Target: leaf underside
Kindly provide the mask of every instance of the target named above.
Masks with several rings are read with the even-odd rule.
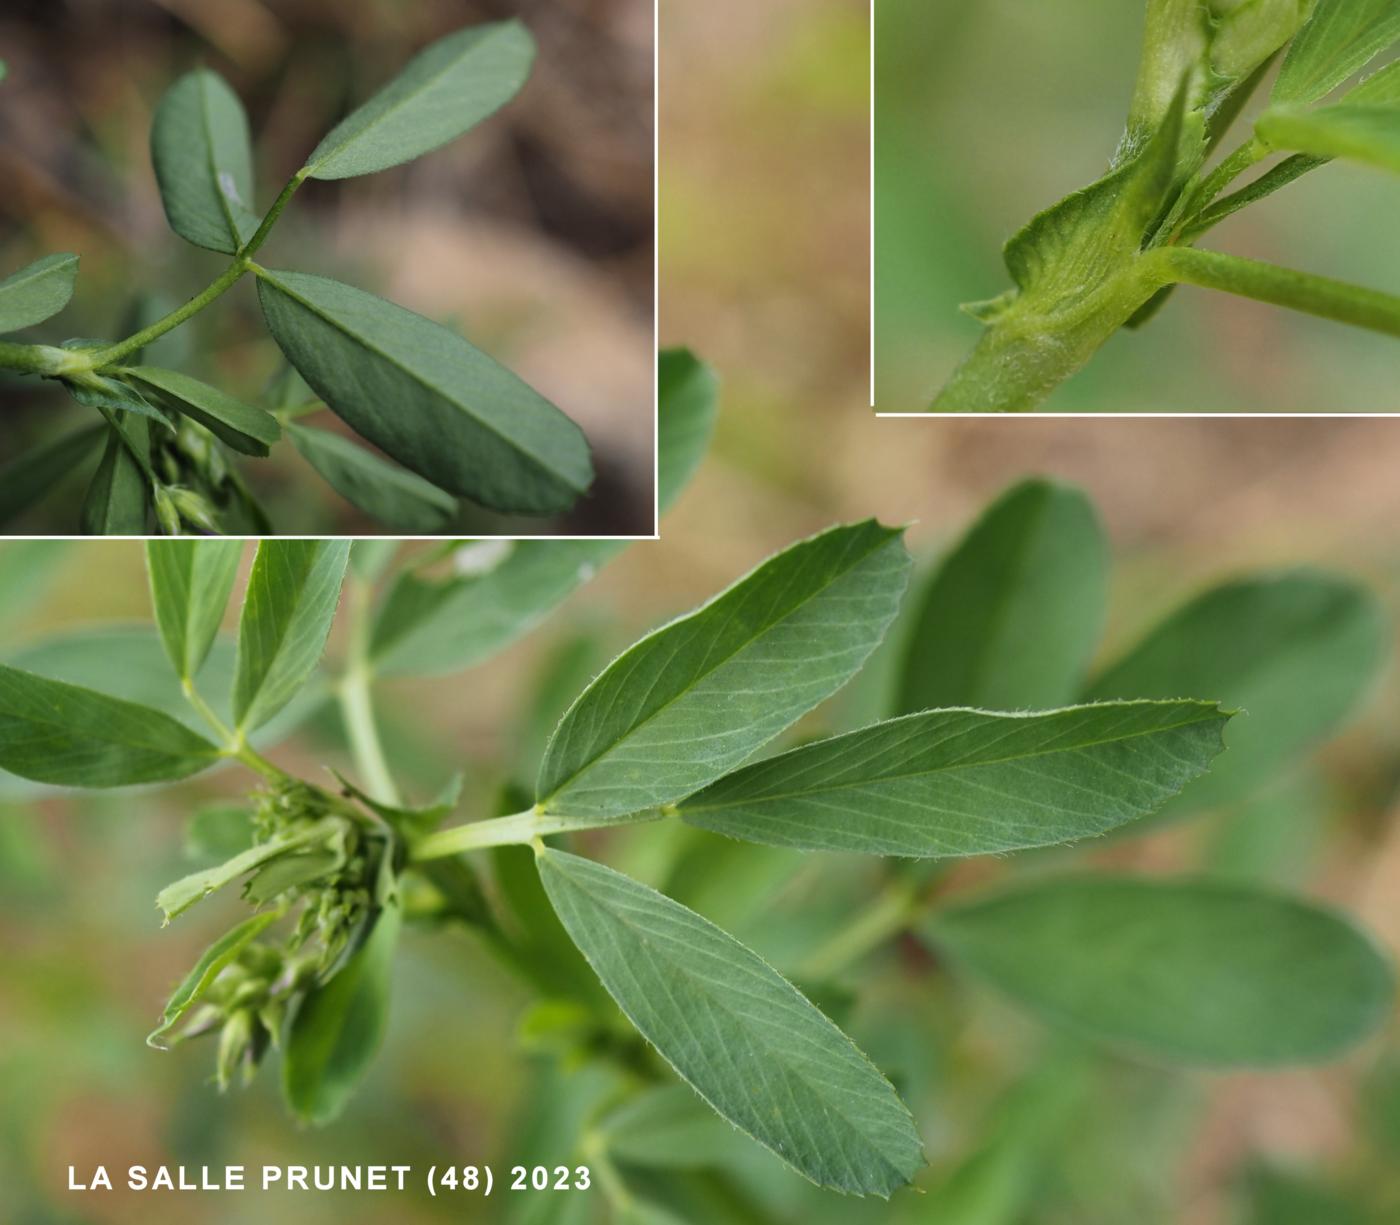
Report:
[[[78,787],[111,787],[182,779],[214,764],[219,758],[217,748],[182,724],[158,711],[77,686],[0,664],[0,767],[33,781]]]
[[[958,706],[995,710],[1049,709],[1072,704],[1097,641],[1106,607],[1108,555],[1103,529],[1091,504],[1080,491],[1045,480],[1031,480],[1015,485],[990,506],[928,579],[910,611],[895,703],[895,714]]]
[[[327,483],[358,509],[391,528],[413,534],[434,534],[456,514],[457,500],[415,474],[390,463],[346,439],[330,432],[289,423],[286,433],[298,451]]]
[[[351,543],[344,540],[263,540],[259,545],[250,576],[240,623],[237,667],[233,695],[233,714],[238,727],[251,730],[266,722],[292,699],[319,661],[335,615]]]
[[[1131,702],[1077,707],[1039,714],[1013,715],[970,710],[939,710],[905,717],[793,750],[730,774],[678,806],[685,822],[739,839],[806,849],[917,857],[994,854],[1094,837],[1152,812],[1207,768],[1222,748],[1221,731],[1229,717],[1209,702]]]
[[[1096,875],[1031,881],[933,917],[924,930],[930,941],[949,950],[964,968],[982,976],[1045,1018],[1156,1059],[1209,1066],[1270,1065],[1317,1061],[1334,1056],[1372,1031],[1387,1015],[1395,988],[1389,961],[1345,919],[1305,902],[1215,880],[1152,880]]]
[[[923,1163],[921,1145],[910,1115],[886,1079],[834,1024],[749,949],[689,909],[599,863],[548,849],[539,856],[541,879],[566,929],[633,1024],[714,1109],[816,1184],[850,1193],[886,1196],[910,1181]]]
[[[168,222],[175,233],[201,248],[232,254],[251,238],[260,223],[252,211],[253,199],[252,159],[247,117],[238,98],[222,78],[208,69],[198,69],[180,78],[169,88],[157,109],[151,132],[152,160]]]
[[[580,429],[553,404],[456,333],[391,302],[324,277],[258,269],[258,292],[267,324],[285,355],[328,406],[365,438],[434,485],[505,513],[548,514],[567,510],[588,490],[593,477],[588,445]]]
[[[66,306],[73,294],[79,260],[77,255],[67,253],[47,255],[0,281],[0,334],[17,331],[42,322],[56,314]]]
[[[535,50],[533,37],[519,21],[470,26],[436,41],[411,60],[386,86],[335,127],[309,156],[304,169],[310,178],[337,179],[374,172],[406,162],[453,140],[510,101],[528,78]]]

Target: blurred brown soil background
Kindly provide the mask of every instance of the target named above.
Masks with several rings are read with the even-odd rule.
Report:
[[[263,209],[324,133],[431,40],[464,25],[520,15],[535,34],[541,52],[523,93],[504,110],[444,149],[374,176],[304,185],[268,243],[267,263],[335,276],[461,328],[471,341],[509,365],[581,423],[594,446],[599,478],[592,497],[563,519],[510,521],[468,508],[456,529],[466,532],[650,533],[653,478],[653,17],[650,0],[370,0],[13,0],[0,8],[0,55],[10,66],[0,97],[0,266],[11,270],[46,252],[71,249],[83,256],[75,302],[43,331],[46,338],[117,335],[137,289],[162,289],[175,305],[218,274],[221,256],[194,250],[167,229],[150,165],[148,135],[152,110],[176,76],[203,62],[225,75],[250,112],[260,204]],[[185,369],[254,400],[279,361],[246,285],[185,326],[197,346]],[[371,534],[383,530],[343,502],[285,445],[272,460],[241,465],[284,532]],[[59,392],[14,379],[0,384],[1,460],[57,432],[58,421],[86,421]],[[14,530],[71,532],[83,485],[79,479]],[[312,423],[342,429],[325,411]]]

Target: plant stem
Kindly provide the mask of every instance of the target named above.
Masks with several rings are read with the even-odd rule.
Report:
[[[93,369],[102,369],[119,363],[130,354],[139,350],[181,324],[206,307],[235,284],[247,272],[247,263],[240,257],[235,259],[221,275],[203,291],[174,311],[122,341],[90,354]]]
[[[223,273],[203,291],[174,311],[120,342],[91,354],[90,359],[94,370],[111,366],[172,330],[202,310],[233,286],[251,267],[251,256],[261,247],[292,196],[306,177],[304,171],[298,171],[287,184],[262,220],[256,232],[238,252]]]
[[[290,776],[257,753],[246,741],[241,730],[230,729],[197,691],[191,678],[182,678],[181,685],[185,698],[210,727],[224,742],[224,755],[243,764],[269,781],[280,784],[290,781]]]
[[[1189,248],[1163,248],[1145,257],[1163,269],[1166,279],[1227,292],[1400,338],[1400,297],[1362,287],[1253,260]]]
[[[1285,160],[1237,191],[1216,200],[1189,217],[1181,231],[1178,241],[1188,245],[1219,223],[1245,207],[1264,198],[1315,169],[1327,164],[1330,159],[1299,154]]]
[[[236,739],[233,732],[223,722],[197,691],[191,678],[185,676],[181,681],[183,694],[189,703],[219,737],[227,743],[233,744]]]
[[[336,691],[357,772],[363,781],[367,793],[381,803],[397,807],[402,801],[391,773],[379,738],[372,705],[371,674],[365,669],[357,667],[343,674]]]
[[[239,250],[238,256],[246,262],[262,245],[291,198],[307,176],[305,167],[296,173],[287,183],[249,241]]]
[[[369,656],[371,584],[353,574],[349,582],[348,605],[350,621],[350,652],[346,670],[335,687],[341,713],[357,770],[369,794],[381,803],[397,806],[401,803],[400,794],[385,756],[374,717],[372,687],[374,675]]]
[[[410,857],[415,862],[459,854],[467,851],[505,845],[525,845],[548,835],[659,820],[672,814],[670,807],[659,807],[617,817],[598,818],[548,814],[531,809],[503,817],[451,827],[426,836],[413,846]]]
[[[924,907],[914,881],[901,877],[891,881],[872,905],[830,939],[805,958],[798,971],[800,977],[820,981],[829,979],[885,942],[908,926]]]
[[[294,781],[291,776],[264,758],[243,740],[240,732],[225,750],[225,755],[241,763],[270,782],[280,785],[285,785]]]
[[[1006,314],[988,325],[975,346],[950,377],[931,406],[931,412],[972,413],[1032,411],[1060,384],[1077,372],[1160,287],[1161,282],[1146,274],[1145,257],[1133,256],[1121,271],[1070,309],[1045,314],[1016,302]]]
[[[0,368],[26,373],[50,376],[72,369],[87,369],[87,360],[77,352],[44,345],[30,345],[0,342]]]
[[[1214,201],[1226,187],[1242,174],[1268,156],[1270,151],[1256,139],[1251,139],[1222,161],[1210,175],[1192,192],[1182,194],[1183,203],[1174,210],[1174,221],[1185,220],[1189,222]]]

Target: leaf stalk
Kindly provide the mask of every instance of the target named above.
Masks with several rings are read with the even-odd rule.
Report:
[[[550,835],[660,820],[674,813],[669,805],[615,817],[599,818],[550,814],[531,809],[503,817],[456,826],[429,834],[413,845],[410,854],[411,861],[418,862],[460,854],[469,851],[507,845],[531,845]]]

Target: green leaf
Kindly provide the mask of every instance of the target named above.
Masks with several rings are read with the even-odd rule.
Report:
[[[565,998],[581,1002],[588,1022],[596,1026],[598,1016],[615,1016],[609,998],[560,921],[542,885],[534,852],[527,846],[509,845],[490,849],[493,884],[510,922],[508,928],[514,953],[536,977],[540,992],[553,999]]]
[[[164,208],[172,230],[196,246],[230,254],[237,252],[255,233],[260,222],[251,210],[254,201],[252,163],[248,121],[241,102],[221,76],[207,69],[198,69],[180,78],[166,92],[155,113],[151,136],[151,154]]]
[[[1319,158],[1343,158],[1370,164],[1400,174],[1400,105],[1381,106],[1342,104],[1313,110],[1296,107],[1273,108],[1261,116],[1256,125],[1258,136],[1272,148],[1293,150]]]
[[[886,1195],[908,1183],[923,1164],[920,1141],[908,1112],[884,1077],[835,1025],[753,952],[694,912],[599,863],[546,849],[539,856],[540,876],[562,922],[606,987],[639,1031],[712,1108],[816,1184],[850,1193]]]
[[[33,449],[0,466],[0,526],[8,523],[41,499],[85,461],[106,433],[108,427],[98,424],[66,434]]]
[[[1342,100],[1349,104],[1382,106],[1400,103],[1400,59],[1376,71],[1343,95]]]
[[[671,349],[660,352],[658,359],[658,514],[664,514],[692,478],[710,444],[718,411],[719,380],[716,372],[685,349]]]
[[[170,1044],[163,1038],[205,993],[223,969],[230,965],[257,936],[281,916],[274,910],[249,917],[226,933],[209,947],[172,995],[163,1012],[160,1025],[146,1038],[147,1044],[158,1049],[164,1049]]]
[[[90,373],[80,379],[64,380],[64,386],[80,404],[109,412],[118,412],[158,423],[168,432],[173,432],[174,426],[163,410],[146,399],[138,389],[116,379],[101,375]]]
[[[1176,100],[1141,150],[1120,163],[1110,173],[1040,213],[1005,244],[1005,263],[1021,293],[1033,297],[1040,312],[1053,313],[1074,310],[1089,295],[1105,286],[1140,249],[1146,229],[1159,214],[1164,197],[1179,172],[1179,157],[1185,131],[1186,86],[1176,88]]]
[[[280,440],[281,430],[276,419],[264,410],[246,404],[218,389],[176,371],[146,366],[140,366],[121,372],[166,396],[174,409],[197,421],[234,449],[247,455],[266,456],[270,445]]]
[[[408,839],[419,837],[431,832],[456,811],[459,804],[464,777],[460,773],[454,776],[445,787],[439,797],[429,804],[418,806],[392,805],[377,800],[344,777],[340,772],[332,770],[343,789],[390,825],[396,832]]]
[[[14,332],[42,322],[61,311],[69,302],[73,294],[79,260],[77,254],[49,254],[0,281],[0,334]]]
[[[709,1109],[704,1100],[687,1086],[667,1084],[643,1090],[606,1115],[596,1126],[611,1156],[628,1164],[667,1169],[701,1169],[722,1164],[734,1156],[736,1133]]]
[[[1299,155],[1287,159],[1267,171],[1241,189],[1217,200],[1202,210],[1183,227],[1182,242],[1194,240],[1226,218],[1288,185],[1304,175],[1326,164],[1328,159],[1306,157]],[[1156,301],[1163,301],[1170,288],[1160,293]]]
[[[172,718],[157,711],[81,687],[0,665],[0,767],[30,780],[76,787],[108,787],[181,779],[213,765],[221,756],[215,746]]]
[[[569,509],[593,480],[588,445],[577,425],[516,376],[449,329],[379,297],[323,277],[258,269],[258,293],[268,326],[285,355],[322,399],[358,433],[436,486],[504,512],[543,514]]]
[[[239,630],[238,661],[233,690],[233,714],[239,730],[255,729],[283,708],[300,688],[319,662],[335,615],[350,549],[350,541],[324,540],[264,540],[259,543],[248,584]]]
[[[431,44],[411,60],[392,81],[338,124],[320,143],[308,158],[302,173],[317,179],[337,179],[371,173],[412,160],[457,138],[510,101],[528,78],[536,47],[528,30],[518,20],[465,27]]]
[[[728,772],[844,684],[862,665],[883,637],[903,593],[910,565],[900,531],[870,521],[828,530],[775,555],[704,606],[645,637],[615,660],[580,696],[557,726],[539,770],[538,801],[549,812],[595,817],[619,815],[678,800]]]
[[[1211,589],[1176,612],[1088,686],[1086,700],[1166,698],[1190,694],[1216,699],[1247,714],[1233,722],[1226,734],[1227,752],[1210,774],[1191,786],[1176,809],[1216,805],[1238,798],[1288,765],[1339,726],[1372,683],[1385,656],[1388,633],[1385,616],[1376,599],[1363,588],[1344,579],[1317,572],[1299,571],[1287,574],[1243,579]]]
[[[396,580],[375,622],[370,655],[377,671],[387,675],[441,675],[465,669],[491,657],[530,631],[601,567],[626,547],[624,542],[600,540],[559,540],[555,541],[525,541],[479,546],[499,550],[495,564],[479,571],[441,579],[424,579],[405,571]]]
[[[136,536],[145,535],[150,505],[150,485],[116,427],[108,427],[108,436],[102,457],[85,496],[80,512],[81,530],[88,535],[123,535]],[[125,424],[126,435],[145,450],[148,446],[149,430],[145,419],[133,418]]]
[[[1309,103],[1321,99],[1367,65],[1375,57],[1400,38],[1400,0],[1318,0],[1311,17],[1292,42],[1272,94],[1273,103]]]
[[[434,534],[456,514],[456,499],[414,474],[384,461],[366,450],[330,432],[289,423],[286,431],[297,450],[326,481],[349,502],[375,519],[394,529],[412,534]]]
[[[1205,880],[1162,881],[1095,875],[1032,881],[934,916],[924,928],[926,937],[953,954],[962,966],[996,985],[1041,1017],[1155,1059],[1209,1066],[1261,1066],[1320,1061],[1337,1055],[1366,1036],[1387,1018],[1394,991],[1392,968],[1375,946],[1343,917],[1303,901],[1232,884]]]
[[[295,852],[306,846],[318,851],[343,833],[334,818],[291,834],[278,836],[255,844],[219,864],[187,875],[164,887],[157,896],[157,904],[167,923],[219,889],[284,857],[297,859]]]
[[[148,622],[136,625],[81,626],[48,636],[21,649],[2,653],[4,661],[20,669],[73,684],[160,711],[195,732],[203,732],[204,723],[184,697],[155,626]],[[323,706],[327,698],[325,681],[316,677],[280,714],[248,737],[254,747],[263,750],[275,746]],[[218,636],[200,675],[201,685],[220,720],[232,722],[227,706],[236,665],[236,643],[232,636]],[[43,792],[42,787],[0,772],[0,797],[29,797]]]
[[[1214,76],[1228,83],[1244,80],[1293,37],[1302,23],[1311,0],[1245,0],[1221,16],[1211,35],[1210,62]]]
[[[1092,505],[1080,491],[1045,480],[1030,480],[1014,486],[994,502],[930,578],[919,597],[905,644],[895,712],[902,714],[949,706],[967,706],[993,710],[1048,709],[1068,704],[1079,687],[1102,628],[1107,591],[1108,551],[1104,532]]]
[[[1222,747],[1221,732],[1229,716],[1208,702],[1138,702],[1077,707],[1041,714],[1010,715],[968,710],[931,711],[886,722],[774,756],[723,778],[678,805],[685,822],[735,838],[772,845],[912,857],[943,857],[998,853],[1092,837],[1153,812],[1191,780],[1203,774]]]
[[[181,680],[192,680],[202,667],[216,636],[237,575],[243,549],[241,541],[150,540],[146,544],[146,560],[156,622],[172,666]]]
[[[391,991],[391,972],[401,924],[401,911],[396,901],[382,907],[364,944],[330,980],[312,990],[302,1001],[292,1021],[282,1067],[284,1099],[300,1120],[318,1125],[329,1123],[343,1110],[376,1053],[386,1027]]]

